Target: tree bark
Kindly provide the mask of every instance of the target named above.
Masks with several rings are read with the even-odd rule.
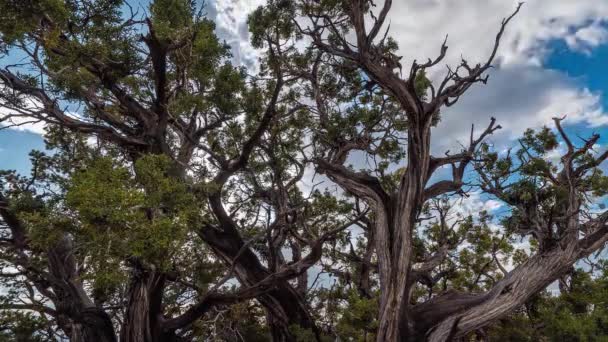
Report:
[[[365,200],[372,209],[375,215],[374,240],[378,261],[380,284],[379,326],[376,341],[402,341],[411,329],[412,323],[408,313],[412,283],[411,279],[412,235],[424,198],[425,185],[427,181],[430,159],[430,133],[431,121],[427,119],[413,124],[408,134],[408,164],[400,182],[400,186],[395,194],[386,194],[377,180],[364,174],[355,173],[335,164],[320,161],[320,167],[332,180],[351,193]]]
[[[96,307],[92,301],[87,295],[79,278],[76,261],[73,255],[72,239],[66,234],[53,245],[47,252],[49,270],[53,279],[51,286],[55,295],[52,299],[55,306],[60,315],[60,326],[69,337],[71,341],[93,341],[112,342],[117,341],[113,325],[109,315],[100,308]]]
[[[286,281],[279,281],[274,288],[257,298],[267,311],[268,323],[274,341],[293,341],[294,337],[289,331],[289,326],[296,325],[302,328],[312,330],[319,339],[318,330],[304,300],[295,288]],[[257,256],[248,248],[243,249],[244,243],[240,237],[226,231],[222,231],[209,227],[204,227],[198,235],[220,256],[229,264],[234,263],[235,275],[243,285],[250,286],[260,282],[272,274],[260,263]]]
[[[128,302],[125,317],[122,326],[120,340],[124,342],[153,342],[152,325],[150,321],[156,317],[151,317],[150,302],[150,289],[155,278],[145,273],[140,275],[136,275],[129,288],[127,294]]]
[[[163,330],[162,321],[163,317],[162,306],[162,298],[165,280],[164,276],[152,271],[145,271],[137,267],[133,270],[132,281],[130,285],[126,296],[128,299],[127,309],[121,329],[120,338],[120,342],[169,342],[182,340],[174,333],[174,330]]]
[[[490,322],[511,312],[515,309],[522,306],[532,296],[545,288],[570,269],[572,265],[582,256],[576,244],[572,244],[564,249],[558,245],[549,252],[534,256],[511,272],[501,280],[488,292],[482,295],[462,297],[456,296],[450,300],[445,302],[440,299],[423,304],[413,310],[417,316],[422,318],[426,323],[420,325],[419,332],[429,328],[428,340],[436,342],[443,341],[453,332],[454,337],[461,337],[467,333],[482,328]],[[434,328],[428,325],[440,321]]]
[[[70,342],[86,342],[90,341],[109,342],[115,342],[117,341],[115,332],[110,317],[102,310],[95,308],[81,310],[80,317],[77,321],[73,321],[70,326]]]

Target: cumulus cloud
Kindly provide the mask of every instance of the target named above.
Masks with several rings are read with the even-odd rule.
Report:
[[[7,118],[2,122],[0,122],[0,128],[5,127],[3,128],[9,127],[12,129],[20,131],[24,131],[42,135],[45,133],[45,125],[44,123],[20,116],[17,113],[7,108],[0,105],[0,117]],[[34,101],[30,101],[32,109],[38,106]]]
[[[521,134],[525,128],[551,124],[551,117],[568,115],[568,123],[582,123],[595,127],[608,124],[608,119],[601,105],[601,94],[591,92],[578,81],[562,73],[543,68],[543,62],[551,52],[549,43],[555,40],[563,40],[569,49],[589,53],[592,48],[608,42],[608,2],[593,0],[529,0],[506,30],[496,61],[497,68],[490,71],[490,80],[487,85],[473,87],[457,105],[444,111],[442,121],[435,131],[435,149],[457,148],[459,142],[465,143],[472,123],[481,129],[493,115],[504,128],[495,138],[505,142]],[[489,54],[502,18],[510,14],[516,6],[517,1],[499,0],[401,0],[394,2],[389,18],[391,34],[398,42],[405,67],[414,59],[424,60],[437,55],[441,43],[447,33],[450,48],[444,63],[455,65],[463,55],[472,62],[484,60]],[[207,5],[208,17],[216,22],[218,36],[231,45],[234,63],[255,69],[259,52],[250,45],[246,18],[257,7],[264,4],[266,0],[211,0]],[[24,125],[19,129],[42,133],[43,125]],[[431,75],[436,80],[446,71],[438,66]]]
[[[608,124],[608,118],[601,104],[601,94],[590,91],[580,81],[557,71],[547,69],[543,64],[552,51],[550,43],[561,39],[568,49],[589,54],[594,47],[608,42],[608,2],[593,0],[531,0],[526,2],[505,33],[487,85],[475,85],[455,106],[444,110],[441,122],[434,131],[434,153],[441,154],[449,149],[454,150],[467,143],[472,123],[480,132],[488,123],[492,115],[503,128],[491,138],[498,148],[505,148],[526,129],[550,125],[553,117],[567,116],[566,124],[583,124],[594,128]],[[471,62],[485,61],[490,52],[502,19],[511,14],[517,5],[517,1],[499,0],[395,0],[389,17],[390,35],[398,41],[405,68],[415,59],[423,60],[436,56],[447,34],[449,49],[444,63],[454,65],[464,56]],[[217,0],[210,3],[210,17],[216,20],[220,37],[232,45],[236,62],[248,66],[255,66],[258,52],[250,46],[246,23],[247,15],[258,6],[263,4],[264,0]],[[488,200],[473,195],[462,207],[475,211],[486,206]],[[443,65],[429,73],[434,80],[440,78],[445,71]],[[310,171],[306,175],[313,178]]]
[[[571,49],[581,51],[587,54],[591,54],[591,49],[600,45],[608,41],[608,32],[605,27],[600,22],[596,22],[590,26],[582,27],[572,34],[566,37],[565,40],[568,45]]]
[[[608,124],[608,119],[602,107],[600,94],[593,93],[562,73],[529,65],[509,65],[490,73],[490,80],[487,85],[476,85],[453,107],[444,110],[442,120],[433,133],[436,152],[455,147],[460,143],[466,144],[473,122],[477,132],[483,130],[489,122],[490,117],[495,117],[503,128],[490,138],[501,148],[520,135],[528,128],[536,128],[546,125],[552,127],[552,118],[566,116],[565,124],[573,124],[582,123],[593,128]]]
[[[207,7],[208,17],[216,22],[216,32],[219,38],[226,41],[232,47],[233,62],[238,65],[243,65],[250,68],[255,68],[257,65],[258,52],[251,46],[249,36],[247,21],[248,15],[259,6],[264,4],[266,0],[217,0],[210,1]]]
[[[506,31],[487,85],[473,87],[455,107],[444,110],[443,121],[435,131],[435,149],[457,148],[459,142],[466,143],[472,122],[481,130],[493,115],[504,128],[495,138],[505,143],[518,136],[528,127],[535,128],[551,124],[551,117],[567,115],[566,124],[583,123],[594,128],[608,124],[608,119],[601,105],[601,94],[591,92],[578,81],[562,73],[544,68],[543,62],[551,52],[550,43],[556,40],[563,40],[569,49],[587,53],[594,47],[608,42],[608,2],[592,0],[532,0],[525,3]],[[399,44],[403,65],[407,67],[414,59],[423,60],[436,56],[447,34],[449,48],[445,64],[456,65],[463,56],[473,62],[484,61],[489,54],[502,19],[511,14],[517,5],[517,1],[493,0],[401,0],[394,2],[389,16],[390,34]],[[246,22],[248,14],[258,6],[263,4],[265,0],[216,0],[209,4],[210,17],[216,20],[220,37],[232,45],[236,62],[250,67],[256,65],[257,53],[250,45]],[[442,65],[432,70],[431,77],[438,80],[446,71]]]
[[[482,211],[486,211],[490,214],[494,213],[503,207],[503,203],[492,199],[488,198],[481,193],[476,191],[477,192],[471,192],[465,197],[454,198],[452,202],[454,205],[454,212],[463,216],[471,215],[475,215]]]
[[[492,115],[503,128],[491,138],[500,149],[508,146],[528,128],[535,128],[552,124],[551,118],[566,116],[565,125],[580,124],[590,127],[608,126],[608,116],[602,106],[602,94],[590,91],[581,81],[558,71],[548,69],[544,64],[552,52],[552,42],[562,41],[569,50],[589,55],[595,47],[608,43],[608,1],[588,0],[528,0],[505,33],[487,85],[475,85],[455,106],[444,110],[441,123],[434,130],[434,153],[441,154],[448,149],[457,150],[460,142],[465,145],[473,122],[478,132],[486,127]],[[485,61],[491,50],[502,19],[512,13],[519,1],[499,0],[395,0],[389,16],[390,34],[398,42],[404,68],[408,67],[415,58],[422,61],[437,56],[441,45],[447,34],[449,49],[443,65],[429,72],[432,79],[439,79],[445,72],[444,64],[456,65],[463,56],[472,63]],[[232,45],[237,62],[249,66],[256,65],[257,52],[249,45],[246,29],[247,12],[262,4],[263,0],[214,0],[213,6],[220,36]],[[473,192],[467,198],[458,199],[456,210],[463,215],[478,213],[483,210],[498,216],[509,209],[502,203],[478,192]],[[529,251],[529,242],[525,239],[516,245]],[[559,159],[558,153],[546,157],[552,160]],[[313,182],[300,185],[308,189]],[[312,178],[312,172],[307,172],[307,176]],[[492,229],[500,229],[493,223]],[[562,145],[556,152],[564,150]],[[505,267],[512,268],[508,262]],[[319,271],[308,274],[316,275]]]
[[[455,106],[444,110],[442,121],[434,133],[436,151],[458,148],[459,143],[467,143],[472,123],[481,131],[493,115],[504,128],[493,139],[504,145],[521,134],[527,128],[535,128],[552,124],[551,119],[557,116],[567,116],[566,124],[582,123],[590,127],[607,126],[608,118],[601,104],[601,94],[590,91],[580,81],[560,72],[548,69],[542,64],[551,53],[551,43],[559,40],[564,41],[569,49],[587,54],[591,53],[591,49],[608,42],[608,3],[591,0],[532,0],[525,3],[520,12],[509,25],[504,35],[487,85],[474,86]],[[472,63],[485,61],[493,46],[495,36],[503,18],[511,14],[517,5],[517,1],[493,0],[473,0],[464,2],[456,0],[405,0],[395,1],[390,16],[390,34],[398,41],[405,68],[415,59],[422,60],[436,56],[447,34],[449,49],[443,65],[437,66],[430,74],[433,80],[439,80],[445,73],[444,64],[456,65],[463,56]]]
[[[395,2],[391,11],[390,22],[392,35],[399,43],[403,54],[410,60],[414,58],[425,59],[436,54],[445,36],[449,34],[450,49],[446,61],[454,63],[463,55],[474,61],[481,61],[488,55],[492,47],[493,39],[498,30],[502,19],[512,13],[519,1],[497,0],[473,0],[464,2],[457,0],[404,0]],[[604,41],[608,29],[600,24],[608,17],[608,2],[592,0],[532,0],[525,3],[520,12],[510,25],[505,33],[502,46],[499,52],[500,64],[540,64],[548,52],[547,43],[557,39],[568,39],[572,46],[596,46]]]

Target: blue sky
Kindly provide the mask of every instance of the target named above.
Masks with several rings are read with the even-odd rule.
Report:
[[[0,169],[5,169],[16,170],[20,173],[25,174],[29,174],[31,166],[28,155],[31,150],[44,150],[44,143],[42,137],[37,134],[25,131],[18,131],[9,129],[0,131]]]
[[[563,41],[556,41],[551,44],[552,52],[545,62],[545,67],[561,71],[574,78],[578,78],[581,84],[594,91],[606,91],[608,88],[608,53],[608,43],[595,48],[588,54],[571,50],[567,46]],[[603,102],[604,106],[608,108],[608,98],[604,97]]]
[[[570,50],[563,41],[557,41],[552,43],[552,48],[553,52],[549,55],[545,63],[545,68],[557,70],[564,73],[578,82],[581,87],[585,87],[594,92],[602,93],[601,102],[604,108],[608,110],[608,44],[603,44],[587,53]],[[608,129],[605,127],[595,127],[591,128],[583,123],[575,124],[565,128],[569,133],[589,135],[595,132],[601,135],[599,144],[604,146],[608,144]]]

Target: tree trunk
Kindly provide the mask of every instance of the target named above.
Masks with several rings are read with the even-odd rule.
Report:
[[[126,314],[122,325],[120,337],[120,342],[165,342],[178,341],[181,339],[172,331],[163,331],[162,326],[162,297],[165,280],[163,276],[151,271],[144,271],[136,267],[132,275],[132,281],[127,294],[128,301]]]
[[[377,258],[380,270],[380,292],[379,325],[376,341],[402,341],[403,337],[407,335],[409,318],[407,317],[410,294],[410,282],[409,282],[411,250],[404,245],[412,243],[407,239],[401,238],[399,245],[395,243],[393,232],[397,230],[411,230],[406,221],[399,224],[394,224],[397,220],[391,212],[387,212],[386,215],[378,215],[376,231],[376,251],[384,250],[385,256]],[[387,235],[377,233],[382,231],[390,233]],[[390,249],[385,248],[387,244],[393,245]]]
[[[583,256],[576,243],[572,243],[565,248],[557,246],[547,253],[534,256],[511,272],[494,286],[491,291],[483,295],[471,296],[466,300],[460,300],[460,307],[452,305],[459,298],[443,303],[439,300],[421,305],[415,311],[429,322],[425,328],[431,329],[427,340],[436,342],[443,341],[451,334],[455,337],[461,337],[467,333],[482,328],[490,322],[503,316],[523,305],[532,296],[545,288],[570,269],[572,264]],[[441,322],[434,328],[428,326],[434,322]]]
[[[377,341],[398,341],[400,338],[400,330],[401,324],[404,320],[402,316],[406,311],[401,308],[408,303],[404,297],[405,292],[403,287],[404,283],[398,282],[396,274],[394,274],[397,270],[392,267],[393,256],[391,252],[392,233],[395,229],[394,224],[394,219],[392,212],[381,209],[383,211],[377,211],[375,242],[378,255],[378,261],[380,273],[380,293],[379,324],[377,336]],[[407,266],[400,271],[402,277],[407,276]]]
[[[106,312],[96,306],[87,295],[78,273],[77,263],[73,254],[73,246],[71,237],[66,234],[53,245],[47,252],[49,272],[56,281],[51,285],[55,296],[52,301],[58,312],[62,313],[59,319],[59,325],[69,337],[71,341],[81,342],[90,341],[112,342],[117,341],[112,321]]]
[[[377,341],[401,341],[409,334],[412,324],[409,314],[409,306],[412,285],[411,274],[413,243],[412,235],[421,209],[424,202],[424,189],[427,179],[430,157],[430,121],[419,127],[414,126],[408,133],[408,163],[407,168],[402,177],[399,188],[397,193],[390,196],[389,201],[377,202],[375,213],[378,217],[376,225],[376,248],[380,270],[380,281],[381,291],[378,334]]]
[[[127,309],[122,327],[120,340],[123,342],[153,342],[150,320],[149,281],[151,277],[145,275],[144,279],[135,279],[130,286],[127,295],[128,300]]]
[[[110,317],[100,309],[94,308],[84,309],[81,313],[81,317],[76,321],[72,321],[69,328],[70,332],[70,342],[86,342],[90,341],[109,342],[115,342],[117,341],[114,329]]]
[[[302,328],[311,330],[319,340],[318,330],[303,298],[299,295],[297,290],[286,281],[280,281],[274,288],[257,298],[267,311],[268,323],[274,341],[294,341],[293,337],[289,332],[289,326],[296,325]],[[201,238],[212,247],[216,253],[229,263],[234,262],[235,273],[240,282],[246,286],[250,286],[260,282],[271,274],[261,263],[258,258],[250,249],[246,248],[242,251],[244,244],[240,237],[224,231],[220,231],[210,227],[206,227],[200,231]]]

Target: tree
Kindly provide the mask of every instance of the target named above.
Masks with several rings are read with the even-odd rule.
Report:
[[[488,60],[474,66],[464,60],[440,81],[431,82],[426,73],[443,61],[448,47],[444,42],[437,58],[403,71],[395,41],[383,32],[391,1],[378,8],[370,0],[270,1],[248,18],[253,44],[261,53],[258,73],[231,64],[229,48],[215,37],[213,23],[204,17],[204,7],[191,0],[153,0],[142,13],[120,0],[0,0],[0,9],[7,19],[0,23],[4,67],[0,72],[4,127],[43,121],[49,153],[32,152],[32,175],[25,176],[9,171],[2,173],[0,195],[2,286],[8,289],[0,306],[7,329],[14,335],[45,339],[66,337],[73,341],[186,341],[203,339],[301,341],[341,338],[384,341],[442,341],[475,335],[482,339],[501,331],[496,319],[517,323],[518,311],[530,305],[551,282],[576,278],[572,265],[602,248],[608,239],[608,213],[593,208],[594,199],[608,190],[608,180],[598,167],[608,156],[592,152],[597,134],[578,147],[563,131],[560,118],[555,119],[556,130],[527,131],[516,149],[501,155],[484,140],[500,128],[493,119],[484,131],[471,130],[470,143],[457,154],[431,155],[431,134],[444,106],[451,106],[475,83],[485,83],[505,28],[522,6],[502,22]],[[470,216],[455,213],[455,201],[472,187],[508,205],[511,213],[497,219],[486,213]],[[344,193],[301,186],[311,168],[341,187]],[[560,139],[568,149],[558,165],[546,159]],[[531,253],[512,246],[517,236],[529,240]],[[369,170],[351,164],[353,154],[368,158]],[[435,180],[439,170],[452,167],[452,179]]]
[[[352,1],[300,1],[293,3],[277,1],[258,13],[260,22],[285,19],[283,26],[291,28],[294,37],[305,37],[309,48],[295,57],[294,67],[309,83],[302,88],[314,102],[316,149],[314,159],[318,171],[326,175],[348,193],[364,201],[371,208],[373,220],[372,235],[376,255],[380,290],[377,341],[421,340],[442,341],[463,336],[522,306],[527,300],[567,272],[577,260],[601,248],[608,238],[605,212],[596,216],[589,212],[590,194],[605,192],[605,178],[596,167],[608,157],[608,152],[596,156],[589,151],[599,137],[595,134],[581,146],[575,146],[561,128],[561,119],[554,120],[560,136],[569,148],[559,166],[544,160],[543,155],[556,146],[557,137],[548,129],[526,133],[517,152],[499,158],[483,140],[501,127],[492,120],[485,130],[476,133],[472,128],[469,144],[459,153],[436,157],[431,154],[431,134],[433,126],[440,120],[442,107],[454,105],[473,84],[487,82],[485,72],[490,68],[506,26],[521,8],[521,3],[498,29],[494,46],[486,61],[472,66],[465,59],[455,68],[449,68],[444,78],[434,85],[425,73],[444,59],[447,49],[446,42],[441,46],[439,56],[424,63],[414,62],[409,70],[404,71],[396,54],[397,44],[383,31],[392,1],[385,1],[379,9],[373,1],[356,0]],[[418,227],[426,204],[439,196],[461,192],[466,181],[465,172],[470,164],[479,175],[480,189],[511,206],[512,214],[506,228],[533,239],[538,246],[538,251],[483,292],[449,292],[436,295],[422,301],[414,296],[417,284],[437,274],[450,249],[457,247],[448,239],[431,240],[427,248],[417,249]],[[374,164],[373,170],[355,170],[345,165],[355,152],[366,155]],[[452,167],[452,179],[434,182],[433,175],[443,166]],[[385,172],[391,164],[399,169],[391,174]]]
[[[602,341],[607,337],[606,324],[606,292],[605,288],[606,276],[605,264],[602,262],[575,269],[563,282],[558,296],[553,296],[547,293],[542,293],[532,298],[523,309],[518,311],[489,328],[488,335],[508,341],[536,341],[540,340],[561,341]]]
[[[263,307],[274,340],[292,339],[290,326],[319,335],[303,296],[306,278],[300,276],[320,258],[323,243],[350,225],[349,205],[318,191],[306,196],[296,187],[305,169],[299,152],[305,138],[301,129],[306,120],[303,106],[289,106],[295,93],[288,87],[298,79],[281,71],[279,57],[284,53],[275,34],[265,36],[267,73],[248,77],[245,69],[231,65],[229,48],[215,37],[213,24],[203,16],[204,8],[189,0],[158,0],[150,3],[149,12],[140,13],[121,0],[1,1],[0,8],[9,19],[1,23],[3,57],[11,60],[17,54],[25,58],[23,64],[7,65],[0,73],[3,86],[0,98],[8,113],[1,118],[7,127],[35,121],[46,123],[49,155],[34,152],[32,176],[26,177],[9,172],[3,175],[0,213],[3,227],[3,267],[11,272],[3,285],[12,289],[4,308],[35,311],[48,322],[54,333],[78,341],[164,341],[194,338],[194,324],[212,309],[255,298]],[[285,259],[284,246],[298,251],[297,258]],[[241,285],[231,292],[227,282],[235,276]],[[298,285],[287,282],[297,277]]]

